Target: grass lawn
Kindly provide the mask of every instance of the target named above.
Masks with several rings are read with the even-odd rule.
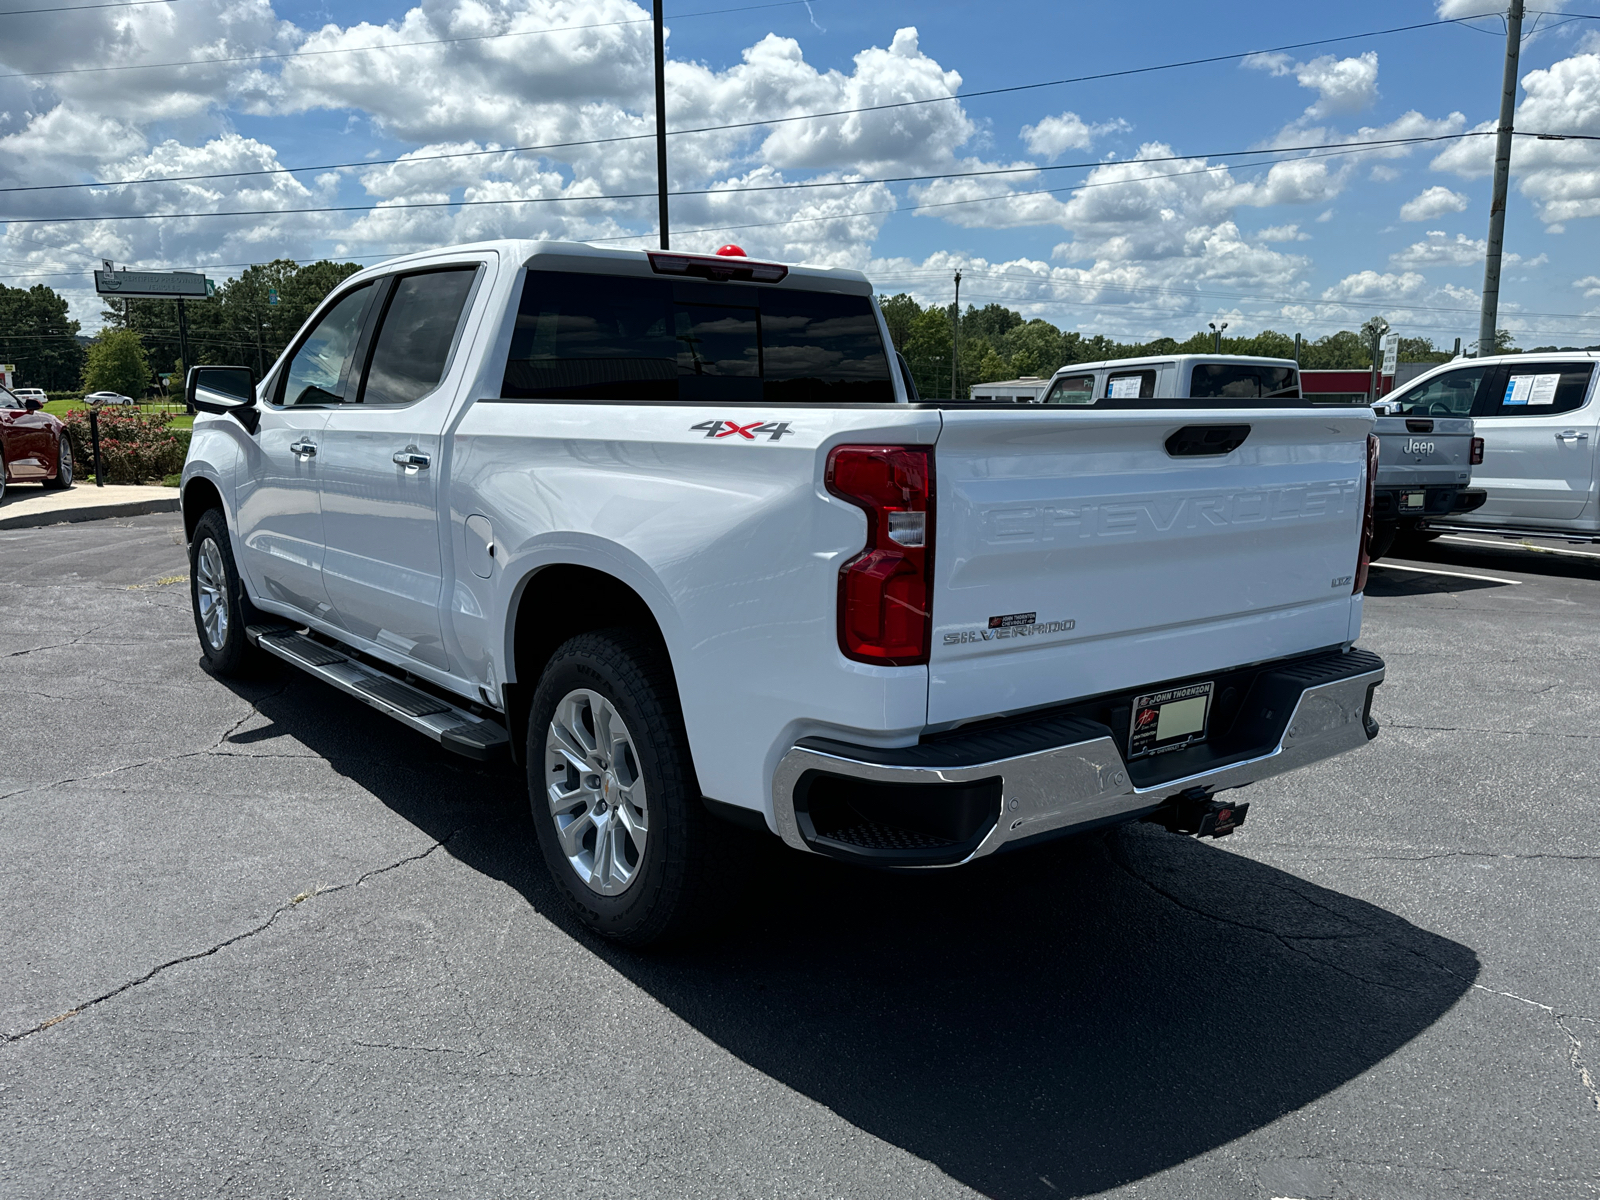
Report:
[[[115,406],[102,410],[108,412],[122,413],[132,411],[153,414],[176,407],[179,411],[174,412],[169,426],[174,429],[192,429],[194,416],[181,412],[181,404],[176,406],[141,405],[131,409],[127,406]],[[49,401],[44,406],[44,411],[57,416],[64,416],[70,410],[86,408],[82,401],[70,400]]]

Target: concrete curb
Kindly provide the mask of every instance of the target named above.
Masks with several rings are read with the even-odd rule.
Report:
[[[135,516],[179,511],[180,503],[176,488],[171,496],[101,505],[6,515],[4,510],[0,510],[0,530],[40,527],[64,523],[74,523],[106,518]]]

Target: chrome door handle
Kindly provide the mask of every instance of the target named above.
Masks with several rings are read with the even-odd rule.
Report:
[[[431,464],[431,459],[429,455],[420,451],[414,446],[395,452],[392,461],[396,464],[411,470],[428,468]]]
[[[302,440],[292,443],[289,447],[290,451],[295,454],[304,457],[315,457],[317,450],[316,445],[311,442]]]
[[[1566,430],[1556,434],[1556,439],[1561,441],[1572,440],[1587,440],[1589,435],[1585,432],[1581,432],[1574,430]]]

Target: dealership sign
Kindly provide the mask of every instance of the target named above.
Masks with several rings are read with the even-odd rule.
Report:
[[[99,295],[135,298],[181,298],[204,299],[214,294],[214,285],[203,274],[187,272],[149,272],[100,270],[94,272],[96,290]]]

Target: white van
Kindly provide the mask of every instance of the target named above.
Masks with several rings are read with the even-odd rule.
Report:
[[[1473,468],[1473,487],[1486,490],[1487,500],[1473,512],[1424,521],[1424,532],[1490,531],[1513,535],[1557,536],[1576,541],[1600,541],[1600,499],[1597,494],[1596,448],[1600,438],[1600,404],[1595,395],[1597,352],[1570,351],[1460,359],[1433,369],[1387,402],[1403,416],[1472,416],[1483,445],[1483,463]]]

